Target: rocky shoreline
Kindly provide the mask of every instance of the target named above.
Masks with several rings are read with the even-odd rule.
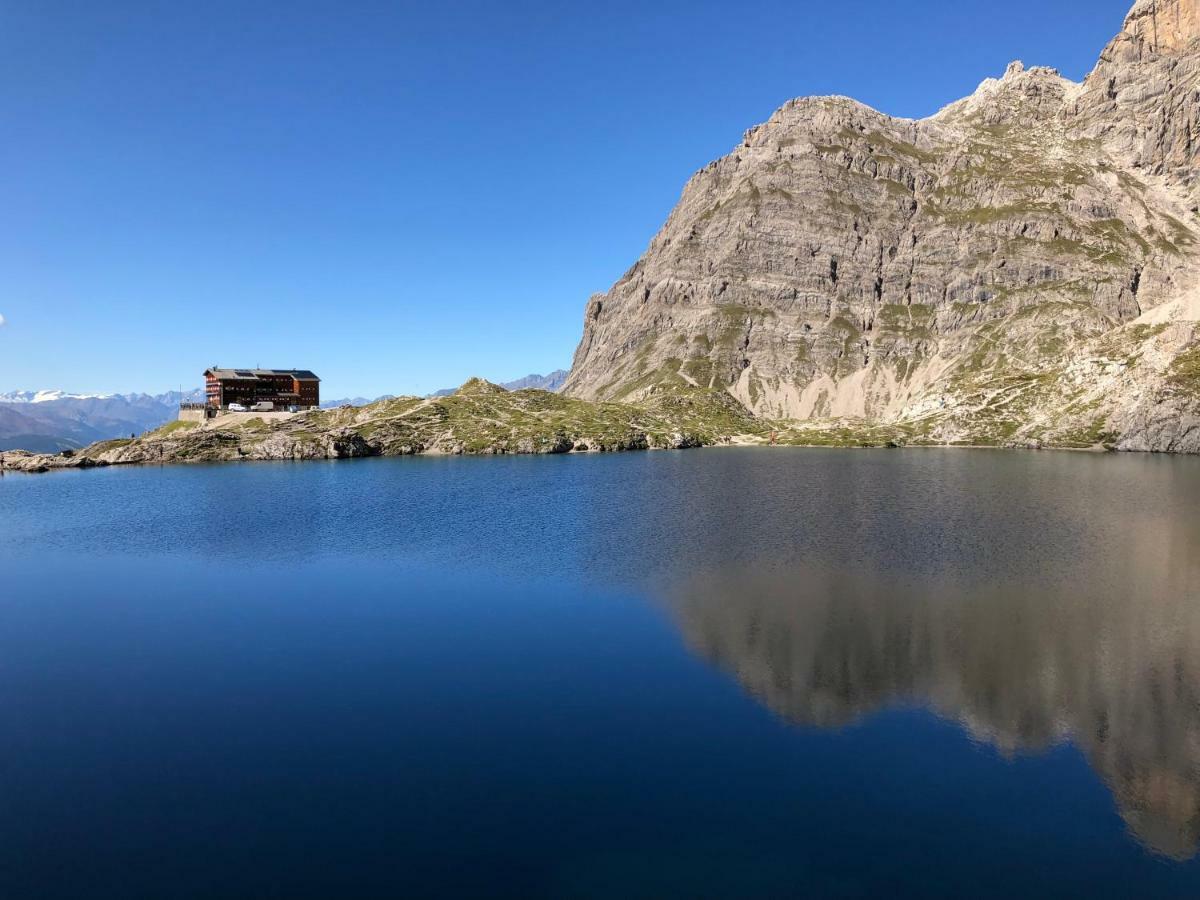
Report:
[[[136,438],[102,441],[80,450],[48,455],[11,450],[0,454],[0,471],[39,473],[54,470],[126,465],[259,460],[347,459],[379,456],[549,454],[690,448],[731,441],[736,435],[752,440],[766,436],[768,426],[751,415],[730,396],[717,391],[662,390],[638,403],[599,403],[583,401],[540,390],[509,391],[480,379],[472,379],[451,396],[430,398],[401,397],[358,407],[314,411],[271,422],[252,417],[227,425],[219,418],[207,423],[173,422]]]
[[[202,423],[173,423],[134,439],[102,442],[62,454],[2,453],[0,471],[38,471],[122,464],[443,454],[528,454],[619,451],[738,443],[850,447],[925,446],[1084,449],[1200,454],[1200,134],[1194,92],[1200,77],[1200,0],[1138,0],[1087,78],[1076,84],[1049,68],[1014,63],[971,95],[922,120],[895,119],[841,96],[792,100],[750,131],[730,154],[696,173],[646,253],[610,290],[587,303],[583,335],[561,393],[503,388],[475,378],[450,396],[400,398],[271,421],[225,417]]]
[[[994,440],[985,434],[965,432],[952,441],[936,439],[914,423],[890,425],[851,420],[815,422],[777,421],[756,417],[726,392],[668,385],[653,388],[642,401],[620,403],[587,401],[538,390],[509,391],[480,379],[472,379],[450,397],[396,398],[363,406],[314,411],[270,422],[252,416],[226,424],[219,418],[208,423],[174,422],[136,438],[99,442],[81,450],[46,455],[17,450],[0,453],[0,471],[31,473],[125,465],[284,460],[344,459],[417,455],[543,455],[689,449],[710,446],[763,446],[863,448],[935,447],[1094,450],[1138,450],[1147,449],[1104,433],[1074,435],[1054,440]]]

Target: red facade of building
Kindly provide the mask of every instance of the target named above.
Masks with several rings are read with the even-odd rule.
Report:
[[[269,402],[281,409],[296,407],[303,409],[319,407],[319,378],[309,370],[227,369],[214,367],[205,371],[206,399],[208,407],[225,408],[234,403],[249,407],[260,402]]]

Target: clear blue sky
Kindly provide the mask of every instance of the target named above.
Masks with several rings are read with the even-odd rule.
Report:
[[[498,380],[569,365],[589,294],[604,290],[634,262],[671,208],[689,174],[735,147],[744,131],[794,95],[848,94],[888,113],[915,117],[930,114],[1019,58],[1081,78],[1119,26],[1133,0],[943,0],[600,2],[183,2],[0,1],[0,316],[0,389],[157,390],[195,383],[210,364],[312,367],[324,378],[323,396],[431,391],[479,374]]]

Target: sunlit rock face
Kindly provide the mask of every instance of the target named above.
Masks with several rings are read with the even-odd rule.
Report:
[[[670,605],[692,649],[737,679],[747,691],[780,716],[801,726],[838,728],[890,706],[917,704],[961,724],[971,736],[1010,753],[1035,753],[1063,741],[1077,745],[1109,787],[1131,832],[1153,851],[1178,859],[1191,858],[1200,846],[1200,604],[1200,539],[1132,521],[1129,551],[1089,574],[1054,577],[1024,574],[1004,589],[935,580],[898,580],[765,563],[744,570],[707,572],[673,591]]]
[[[1193,41],[1200,37],[1200,5],[1194,0],[1139,0],[1128,15],[1123,33],[1142,51],[1149,54],[1176,54],[1189,49]]]
[[[746,134],[733,152],[696,173],[645,254],[609,291],[591,298],[566,392],[583,398],[634,398],[666,381],[726,389],[759,415],[800,420],[853,419],[903,425],[921,440],[1023,445],[1103,442],[1128,448],[1200,452],[1200,290],[1200,225],[1195,181],[1200,134],[1200,64],[1195,0],[1138,3],[1088,79],[1077,85],[1051,69],[1014,63],[1001,78],[987,78],[973,95],[922,121],[898,119],[839,96],[792,100]]]

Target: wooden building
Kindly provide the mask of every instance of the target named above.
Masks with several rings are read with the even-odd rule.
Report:
[[[305,370],[247,369],[229,369],[213,367],[205,371],[206,400],[208,407],[225,408],[234,403],[249,407],[260,402],[271,402],[279,409],[294,407],[305,409],[319,407],[319,379],[313,372]]]

